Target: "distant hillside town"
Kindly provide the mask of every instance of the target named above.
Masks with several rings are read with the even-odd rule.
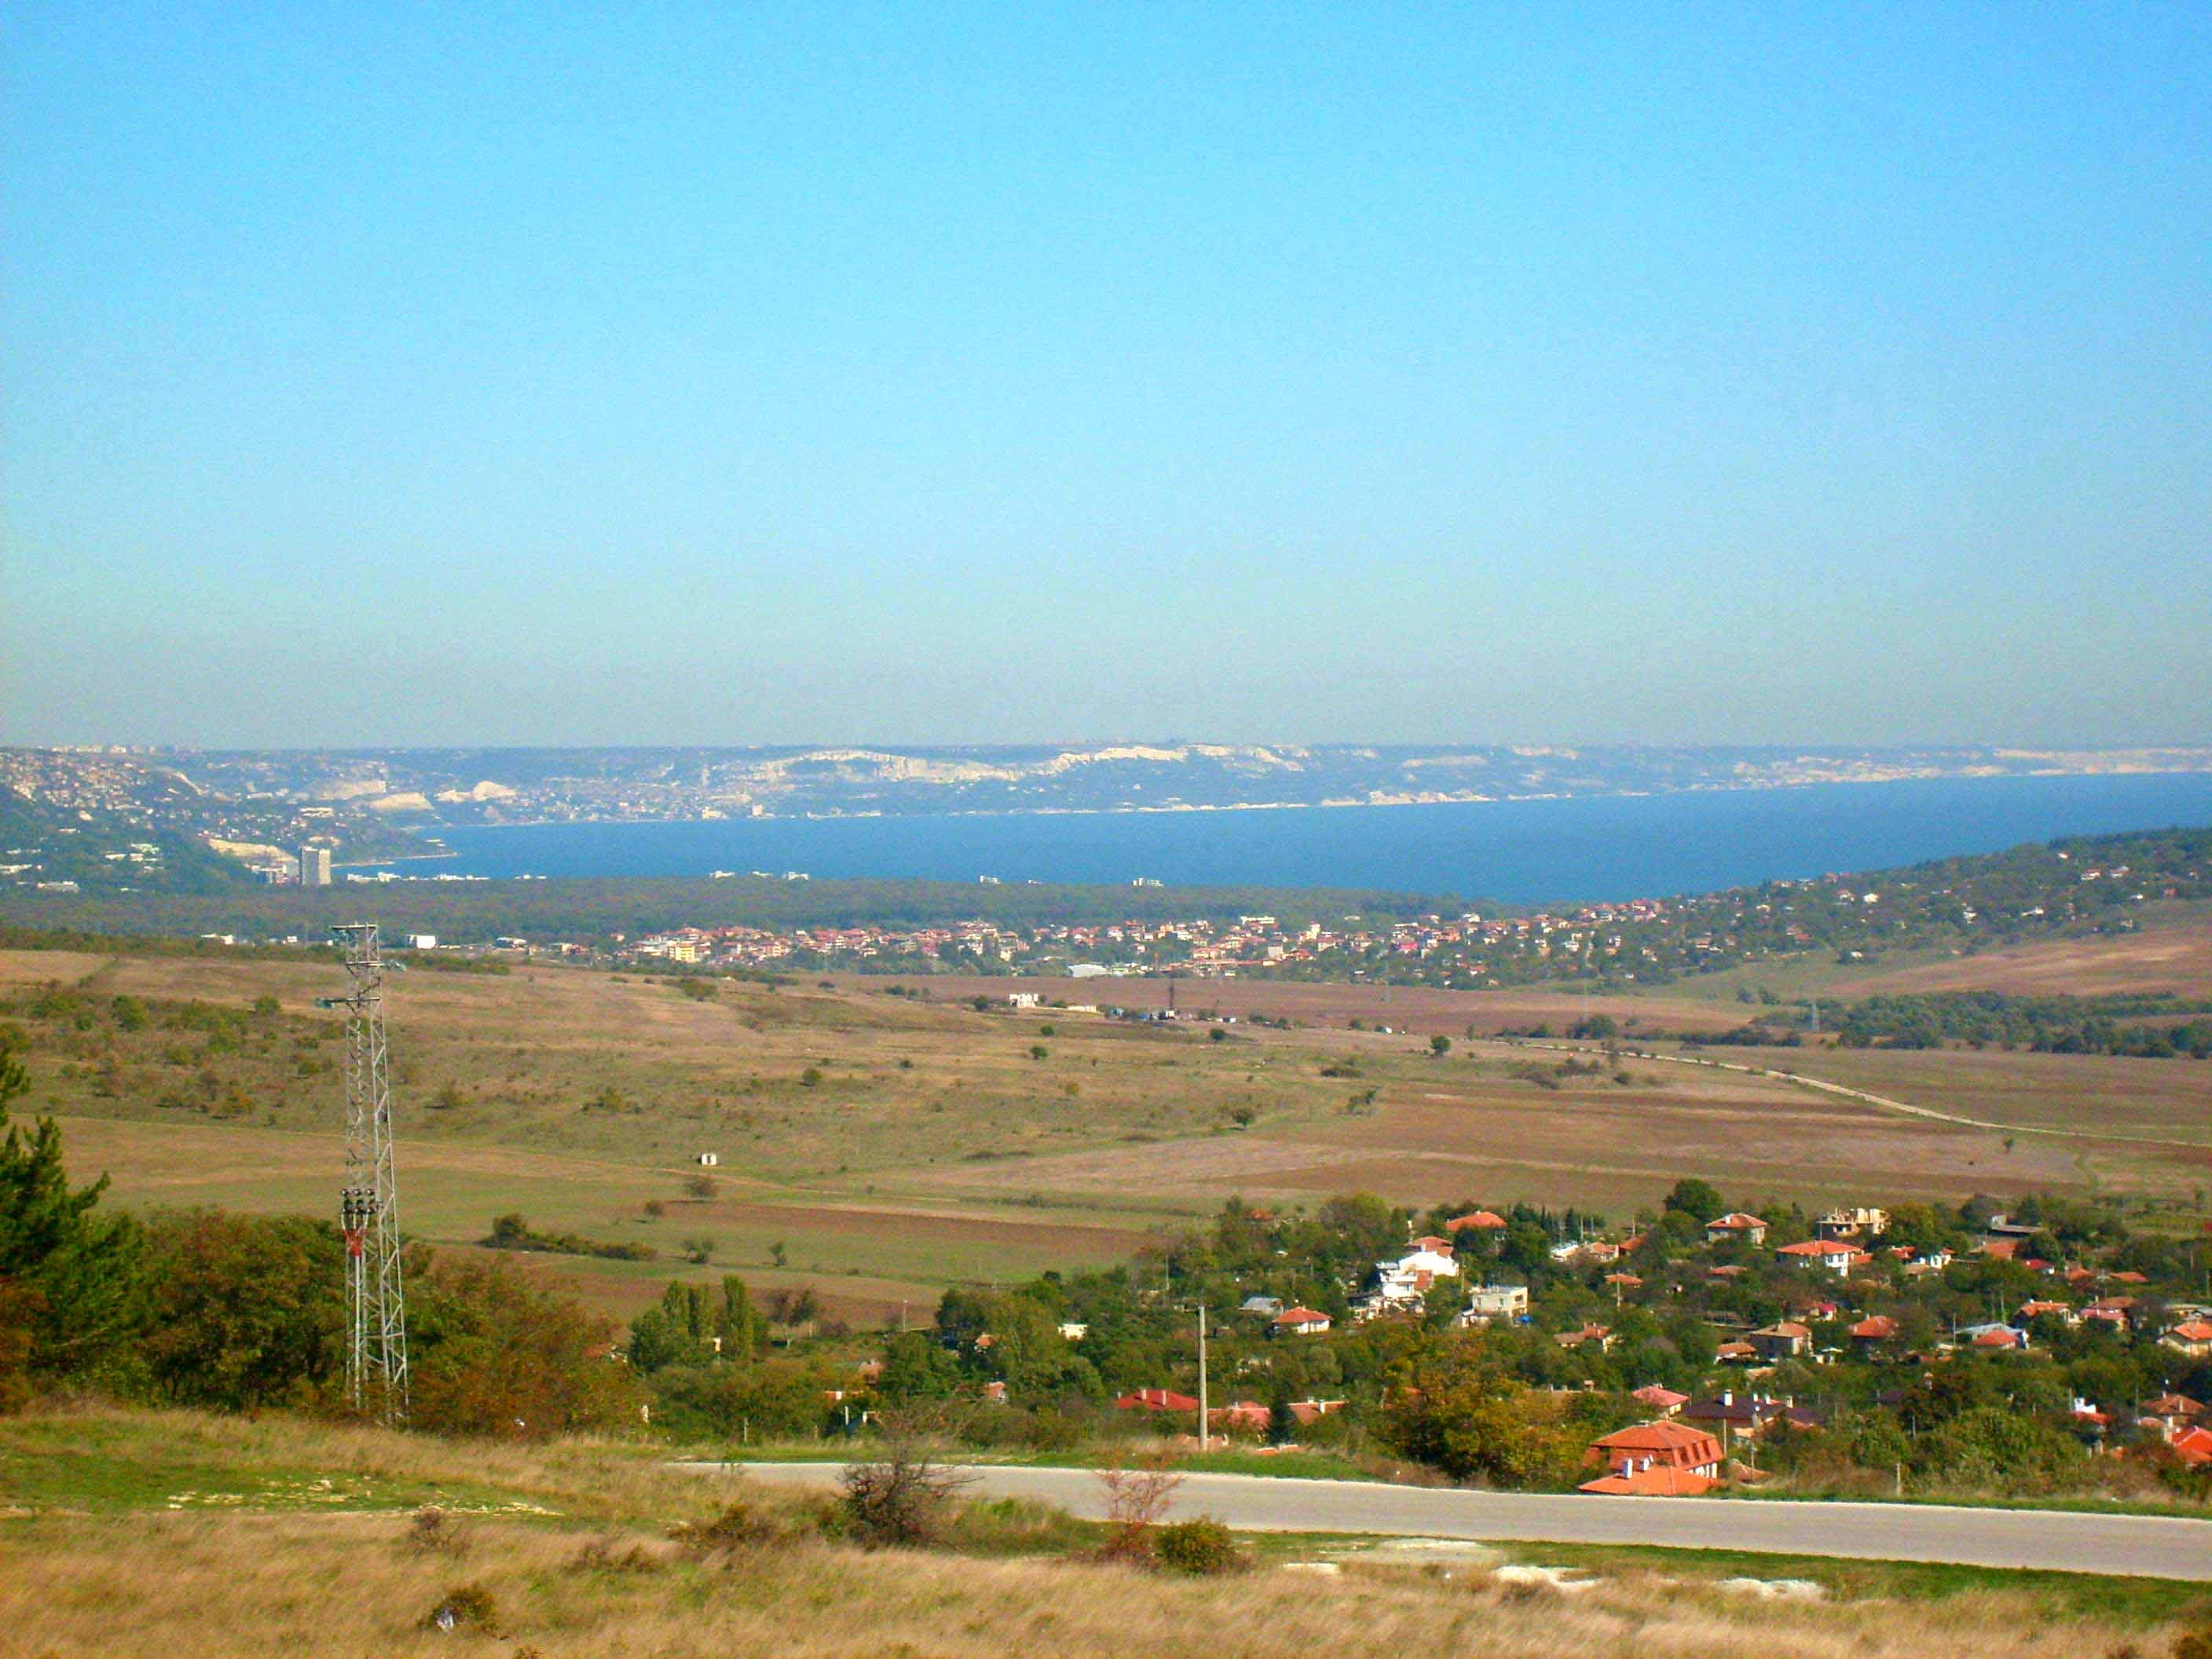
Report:
[[[1059,746],[303,750],[276,751],[106,748],[0,748],[0,803],[93,818],[142,832],[190,836],[244,871],[274,868],[307,842],[328,848],[340,866],[438,855],[440,826],[778,817],[1345,807],[1673,793],[1937,778],[2212,772],[2212,747],[2050,750],[1970,746],[1901,748],[1282,745],[1129,742]]]

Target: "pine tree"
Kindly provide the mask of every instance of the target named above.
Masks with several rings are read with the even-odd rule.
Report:
[[[11,1033],[0,1033],[0,1369],[37,1377],[88,1370],[106,1358],[139,1327],[147,1304],[137,1228],[127,1216],[94,1213],[108,1183],[106,1176],[74,1191],[68,1182],[58,1125],[41,1118],[28,1130],[9,1123],[7,1107],[28,1091],[29,1080]]]

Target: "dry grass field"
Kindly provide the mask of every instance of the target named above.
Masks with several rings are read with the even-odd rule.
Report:
[[[2212,916],[2192,908],[2130,934],[2031,945],[1872,974],[1853,988],[1860,994],[1988,990],[2025,995],[2087,995],[2166,991],[2191,999],[2212,998]]]
[[[2008,1161],[2034,1152],[2064,1156],[2100,1188],[2156,1196],[2212,1192],[2212,1064],[2185,1059],[2160,1060],[1995,1051],[1730,1048],[1719,1057],[1799,1072],[1928,1108],[2005,1126],[2017,1132]]]
[[[1370,1027],[1144,1024],[1054,1010],[977,1012],[942,983],[917,1003],[872,980],[771,988],[725,981],[703,1002],[663,980],[533,964],[506,975],[420,972],[394,979],[390,994],[405,1225],[413,1237],[470,1249],[502,1212],[521,1211],[538,1228],[653,1247],[656,1259],[536,1258],[578,1295],[624,1316],[693,1266],[686,1241],[709,1240],[713,1270],[738,1270],[763,1291],[809,1285],[841,1316],[872,1323],[929,1305],[947,1283],[1001,1280],[1121,1260],[1232,1194],[1285,1206],[1365,1188],[1401,1201],[1534,1201],[1630,1214],[1686,1173],[1710,1176],[1745,1201],[1923,1198],[2105,1188],[2185,1202],[2212,1182],[2212,1067],[2189,1062],[2000,1054],[1729,1051],[2018,1130],[1933,1123],[1770,1079],[1649,1061],[1561,1075],[1558,1055],[1464,1035],[1560,1015],[1556,997],[1244,985],[1259,1011]],[[337,975],[318,963],[0,951],[0,1013],[30,1036],[34,1109],[62,1115],[76,1168],[111,1173],[122,1201],[325,1212],[340,1158],[337,1017],[313,1006]],[[2094,1143],[2029,1132],[2087,1124],[2148,1139]],[[1090,981],[1093,996],[1163,996],[1159,982]],[[719,1153],[711,1193],[692,1191],[699,1151]],[[1682,1007],[1632,1000],[1651,1025],[1678,1024]],[[116,998],[142,1003],[144,1018],[119,1024]],[[1429,1030],[1455,1039],[1449,1056],[1429,1052]],[[1261,992],[1315,991],[1297,1006]]]
[[[1013,1652],[1075,1658],[1252,1659],[1316,1651],[1360,1659],[1447,1653],[1477,1659],[2070,1659],[2081,1655],[2165,1655],[2203,1610],[2196,1586],[1855,1564],[1824,1570],[1820,1600],[1774,1599],[1723,1585],[1747,1564],[1686,1555],[1591,1563],[1573,1594],[1499,1576],[1495,1555],[1420,1565],[1365,1559],[1348,1540],[1258,1539],[1250,1570],[1226,1578],[1185,1579],[1084,1559],[1091,1536],[1037,1510],[986,1509],[954,1532],[950,1550],[866,1552],[821,1538],[815,1500],[744,1480],[671,1472],[647,1449],[568,1442],[538,1448],[441,1442],[269,1416],[256,1420],[104,1409],[0,1420],[0,1656],[253,1659],[253,1656],[510,1656],[745,1659],[997,1659]],[[747,1505],[747,1536],[732,1546],[690,1547],[670,1534],[735,1501]],[[441,1632],[429,1617],[466,1587],[481,1617]],[[1342,1564],[1326,1579],[1291,1567],[1325,1556]],[[415,1519],[425,1504],[447,1513],[427,1531]]]
[[[2212,999],[2212,908],[2194,902],[2157,906],[2140,932],[2044,941],[1966,954],[1931,951],[1900,953],[1864,963],[1842,963],[1826,953],[1759,963],[1680,981],[1663,994],[1669,1000],[1732,1004],[1741,992],[1771,991],[1788,1000],[1800,1000],[1813,994],[1832,998],[1856,998],[1875,994],[1983,990],[2022,995],[2089,995],[2165,992],[2191,1000]]]
[[[1952,1198],[1978,1189],[2075,1188],[2081,1181],[2071,1148],[2021,1143],[2008,1155],[1999,1136],[1888,1114],[1775,1081],[1631,1061],[1625,1085],[1603,1074],[1552,1078],[1549,1089],[1516,1076],[1522,1068],[1547,1069],[1559,1057],[1497,1044],[1465,1045],[1441,1062],[1407,1052],[1402,1041],[1338,1034],[1334,1051],[1362,1056],[1362,1079],[1383,1082],[1371,1107],[1206,1139],[1125,1145],[1024,1160],[1020,1165],[933,1176],[939,1182],[1038,1191],[1056,1200],[1136,1189],[1208,1200],[1227,1191],[1284,1201],[1363,1189],[1429,1203],[1479,1195],[1486,1204],[1575,1202],[1626,1213],[1653,1199],[1685,1170],[1710,1170],[1742,1196],[1824,1203],[1872,1181],[1894,1197]]]

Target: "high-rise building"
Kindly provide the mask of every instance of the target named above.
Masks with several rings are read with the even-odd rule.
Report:
[[[307,845],[301,848],[299,856],[301,885],[313,887],[328,887],[331,883],[331,860],[330,848]]]

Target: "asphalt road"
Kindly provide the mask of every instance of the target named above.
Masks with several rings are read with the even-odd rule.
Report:
[[[1194,1473],[1185,1477],[1173,1500],[1175,1516],[1209,1515],[1237,1528],[1763,1551],[1850,1558],[2094,1572],[2212,1582],[2212,1522],[2172,1517],[1878,1504],[1597,1497],[1437,1490],[1371,1483]],[[1094,1519],[1103,1516],[1101,1483],[1086,1469],[972,1465],[980,1494],[1031,1498]],[[841,1463],[685,1464],[702,1472],[743,1471],[755,1479],[819,1486],[835,1482]]]

